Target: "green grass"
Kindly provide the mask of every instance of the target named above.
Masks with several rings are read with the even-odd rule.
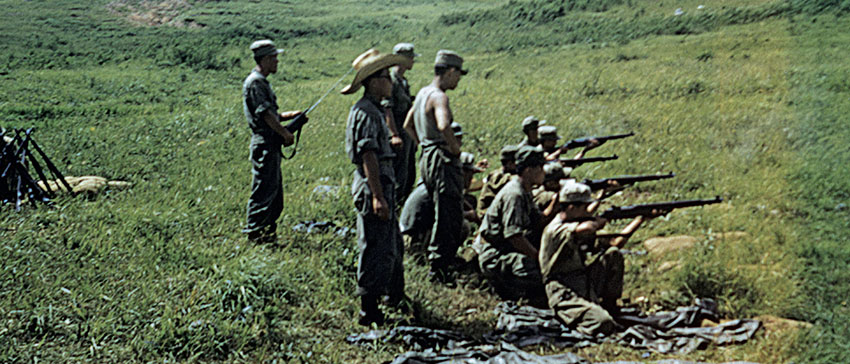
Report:
[[[271,78],[283,110],[306,108],[349,67],[351,60],[371,45],[388,52],[397,41],[414,41],[422,57],[408,74],[414,91],[430,81],[429,63],[438,48],[461,51],[472,71],[450,95],[455,118],[466,128],[465,149],[496,162],[500,146],[521,140],[519,121],[531,114],[549,120],[565,138],[635,131],[638,136],[604,145],[591,155],[619,154],[619,161],[576,169],[577,178],[673,171],[676,179],[642,184],[611,200],[617,204],[722,196],[724,204],[680,211],[649,223],[635,236],[632,248],[648,237],[686,234],[699,238],[696,248],[662,257],[629,256],[625,297],[647,297],[647,308],[667,308],[699,296],[717,298],[727,319],[770,314],[815,323],[811,331],[763,334],[744,346],[712,348],[679,359],[712,361],[801,362],[844,362],[848,351],[847,216],[846,142],[847,70],[846,3],[823,1],[717,1],[696,12],[697,1],[454,1],[449,3],[333,1],[304,2],[188,1],[165,25],[151,26],[127,20],[150,2],[0,2],[6,10],[0,18],[0,127],[36,127],[35,137],[67,175],[97,175],[134,182],[134,188],[91,197],[63,197],[53,209],[0,209],[0,362],[120,361],[370,363],[388,360],[405,349],[391,344],[362,349],[344,344],[345,335],[363,330],[354,323],[356,246],[353,237],[292,233],[287,229],[301,220],[327,220],[353,228],[354,217],[348,192],[352,167],[343,150],[344,119],[356,97],[330,96],[317,108],[303,134],[298,157],[282,163],[286,208],[279,224],[284,238],[277,247],[249,245],[240,233],[249,186],[248,132],[241,109],[240,86],[252,65],[246,46],[257,38],[271,38],[288,51],[281,59],[281,71]],[[493,326],[495,297],[476,284],[452,290],[426,283],[426,267],[411,256],[406,263],[408,291],[422,309],[418,324],[480,335]],[[641,352],[605,345],[580,351],[594,360],[640,360]],[[318,184],[340,187],[327,196],[312,193]],[[659,272],[659,266],[676,261],[682,268]],[[721,232],[743,232],[742,237],[719,237]]]

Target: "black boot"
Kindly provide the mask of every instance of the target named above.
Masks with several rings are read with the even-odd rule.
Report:
[[[384,315],[378,306],[378,296],[368,295],[361,296],[361,310],[359,314],[358,324],[365,326],[370,326],[373,322],[378,326],[382,326],[384,323]]]

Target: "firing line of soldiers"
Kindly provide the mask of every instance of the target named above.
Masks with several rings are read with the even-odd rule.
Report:
[[[565,325],[588,334],[607,333],[618,328],[611,315],[622,292],[623,259],[618,250],[645,220],[668,213],[674,208],[717,203],[720,199],[615,207],[595,216],[601,199],[634,182],[673,177],[669,175],[628,176],[578,182],[567,178],[571,168],[587,163],[613,159],[617,157],[584,158],[584,153],[610,140],[628,137],[634,134],[576,139],[559,146],[557,129],[532,116],[521,122],[526,137],[518,146],[506,146],[500,153],[502,167],[488,175],[477,200],[470,195],[472,176],[487,167],[486,160],[475,164],[473,155],[461,152],[463,131],[453,118],[446,91],[455,89],[466,70],[463,58],[453,51],[441,50],[436,53],[433,80],[412,98],[404,73],[412,68],[417,55],[411,43],[399,43],[389,55],[370,48],[351,63],[356,76],[340,92],[348,96],[363,88],[362,97],[351,107],[346,124],[345,150],[354,167],[351,191],[357,215],[356,225],[358,249],[357,294],[362,302],[358,320],[361,325],[383,325],[385,318],[379,304],[409,310],[411,302],[404,292],[403,233],[413,241],[427,243],[430,281],[453,284],[458,248],[470,236],[472,224],[481,225],[473,243],[482,275],[502,298],[549,305]],[[257,66],[243,83],[244,111],[251,131],[252,191],[247,208],[248,224],[244,231],[253,242],[275,241],[276,221],[282,210],[282,183],[280,177],[281,147],[293,144],[311,109],[279,113],[276,97],[265,77],[277,71],[277,55],[284,52],[267,39],[251,44]],[[597,234],[610,219],[633,218],[619,234]],[[420,179],[413,189],[416,171],[413,159],[418,145],[421,150],[418,165]],[[563,159],[560,154],[577,147],[585,148],[572,159]],[[397,206],[403,206],[400,219],[396,216]]]

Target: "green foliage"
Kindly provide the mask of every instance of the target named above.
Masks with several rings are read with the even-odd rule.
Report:
[[[714,246],[709,244],[703,244],[691,251],[683,266],[673,274],[673,283],[678,289],[680,294],[689,298],[688,302],[696,298],[712,298],[717,302],[723,314],[728,317],[750,317],[759,313],[759,303],[763,294],[751,275],[737,269],[729,269],[726,259],[722,259],[722,255],[717,253]]]
[[[651,1],[455,1],[444,3],[357,1],[188,1],[153,24],[143,21],[153,1],[27,2],[0,0],[5,10],[0,19],[0,126],[37,128],[35,137],[67,175],[97,175],[134,182],[132,189],[57,199],[55,209],[0,210],[0,362],[82,362],[173,361],[371,363],[389,360],[402,349],[389,343],[366,350],[344,344],[341,338],[355,330],[356,248],[353,237],[293,233],[289,227],[303,220],[326,220],[349,228],[355,224],[348,190],[352,168],[342,148],[345,116],[356,97],[328,96],[305,127],[298,156],[281,164],[286,192],[278,245],[248,245],[240,233],[250,178],[247,157],[248,133],[241,110],[240,83],[253,64],[246,46],[258,38],[271,38],[286,51],[272,80],[282,109],[304,109],[333,83],[359,53],[373,45],[384,52],[401,39],[415,42],[422,57],[408,74],[414,91],[431,80],[430,58],[438,48],[458,49],[473,70],[450,94],[454,116],[467,131],[465,149],[495,162],[501,146],[520,141],[518,121],[531,113],[547,120],[566,138],[636,131],[628,142],[611,142],[590,153],[620,155],[619,161],[576,169],[576,178],[673,171],[676,179],[639,185],[611,199],[616,205],[721,195],[726,204],[678,211],[646,224],[633,240],[662,235],[694,234],[702,244],[669,259],[682,259],[680,271],[657,272],[660,261],[630,255],[626,297],[644,296],[652,303],[686,302],[697,295],[717,298],[729,318],[767,313],[815,322],[817,326],[793,348],[802,361],[845,362],[847,341],[847,210],[850,186],[840,166],[847,164],[845,121],[848,81],[843,3],[784,1],[714,3],[699,13],[686,1],[684,15],[672,15],[676,5]],[[407,263],[408,292],[422,310],[415,323],[478,335],[493,326],[493,296],[475,284],[452,290],[425,282],[427,267],[410,258]],[[702,361],[789,362],[792,354],[769,338],[734,349],[712,348],[696,355]],[[717,232],[740,232],[740,238],[719,238]],[[624,348],[617,360],[641,355]]]
[[[800,302],[793,314],[813,321],[817,326],[801,337],[797,344],[803,362],[820,363],[847,362],[850,358],[846,349],[850,344],[850,311],[847,307],[847,299],[850,295],[850,273],[846,270],[850,255],[850,247],[846,244],[850,236],[850,217],[846,204],[850,196],[850,186],[845,169],[838,167],[850,164],[850,152],[845,146],[850,134],[845,126],[850,104],[847,100],[850,92],[844,85],[848,76],[844,67],[849,52],[843,48],[832,48],[831,44],[848,41],[847,35],[837,30],[847,26],[848,22],[844,19],[834,22],[818,23],[794,21],[791,30],[798,34],[797,43],[798,51],[794,55],[798,62],[804,66],[797,68],[791,77],[796,86],[794,101],[801,112],[798,117],[801,121],[793,131],[795,137],[793,141],[800,154],[798,166],[789,176],[799,185],[800,209],[797,213],[798,223],[805,228],[805,239],[795,248],[802,261],[797,270],[803,282],[808,300]]]

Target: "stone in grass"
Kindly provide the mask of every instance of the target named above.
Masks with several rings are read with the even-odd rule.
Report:
[[[669,252],[694,247],[698,240],[694,237],[685,235],[676,235],[678,236],[658,237],[648,239],[643,242],[645,248],[646,248],[650,255],[663,255]]]

